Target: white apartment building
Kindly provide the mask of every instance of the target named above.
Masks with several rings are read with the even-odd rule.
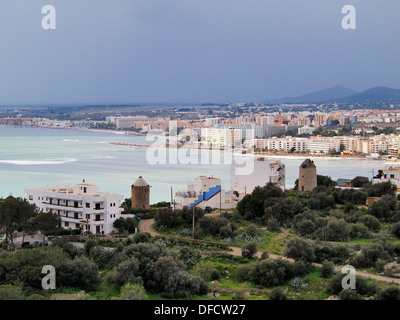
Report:
[[[316,130],[315,127],[306,126],[302,126],[304,127],[298,128],[298,132],[299,136],[301,134],[309,134],[311,135]]]
[[[265,130],[264,126],[257,125],[254,123],[249,123],[247,124],[224,124],[223,127],[229,129],[236,129],[241,130],[241,136],[243,139],[247,139],[262,138],[265,136]]]
[[[254,160],[250,166],[249,161],[244,165],[239,165],[234,161],[231,166],[231,191],[239,193],[239,199],[245,195],[250,193],[258,186],[263,187],[268,183],[272,183],[285,191],[285,177],[286,175],[285,164],[280,161],[260,157]],[[249,169],[245,169],[246,166]]]
[[[373,178],[373,184],[378,183],[390,181],[392,183],[397,186],[397,189],[396,194],[400,193],[400,165],[398,165],[386,164],[383,171],[383,175],[379,178]]]
[[[275,121],[275,116],[271,115],[272,116],[263,116],[259,119],[257,124],[259,125],[266,126],[270,126],[274,125]]]
[[[282,150],[286,152],[290,151],[293,147],[297,152],[306,152],[307,148],[307,138],[272,138],[270,139],[259,139],[247,140],[246,143],[247,148],[254,147],[260,150],[268,150],[272,151],[274,150],[278,151]]]
[[[123,195],[113,193],[99,192],[97,186],[88,184],[84,182],[73,186],[53,187],[48,187],[25,189],[29,203],[34,204],[38,207],[40,211],[53,213],[61,218],[61,227],[67,229],[72,229],[81,228],[85,231],[89,231],[93,234],[109,234],[113,231],[117,231],[113,227],[113,222],[121,216],[121,204],[123,200]]]
[[[201,132],[202,142],[203,146],[218,147],[225,147],[240,146],[242,142],[242,137],[241,130],[237,129],[217,128],[202,128]]]
[[[221,121],[220,118],[205,118],[204,125],[207,126],[214,126],[219,125]]]
[[[311,153],[320,153],[327,154],[331,151],[339,152],[340,150],[340,140],[330,139],[316,138],[318,139],[308,139],[307,142],[307,150]]]

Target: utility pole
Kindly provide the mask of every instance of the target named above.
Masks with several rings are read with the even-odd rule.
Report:
[[[220,194],[220,213],[221,215],[222,207],[222,203],[221,199],[222,195],[222,189],[221,187]]]
[[[195,204],[193,204],[193,210],[192,225],[192,236],[193,240],[195,238],[194,234],[195,226]]]

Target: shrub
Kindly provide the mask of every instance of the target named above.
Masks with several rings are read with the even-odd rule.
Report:
[[[9,284],[5,284],[0,286],[0,300],[24,300],[25,298],[25,296],[21,287],[17,286],[14,286]]]
[[[121,288],[121,294],[120,299],[123,300],[148,300],[149,298],[146,293],[144,287],[137,284],[130,284],[128,283]]]
[[[172,299],[187,298],[194,295],[199,295],[206,294],[208,290],[208,286],[203,280],[198,277],[191,275],[185,271],[179,271],[173,275],[169,278],[166,286],[164,292],[162,292],[162,296]]]
[[[263,251],[265,252],[262,252],[261,256],[261,260],[264,260],[268,258],[269,256],[269,255],[267,251]]]
[[[77,250],[75,246],[66,238],[62,237],[64,238],[58,238],[52,241],[52,245],[54,245],[59,247],[67,254],[69,258],[74,259],[77,254]]]
[[[380,200],[371,204],[371,205],[368,209],[368,213],[373,216],[380,220],[384,220],[389,217],[390,213],[391,213],[390,206],[385,202],[381,200]]]
[[[360,294],[358,294],[356,290],[348,289],[347,289],[340,291],[339,296],[339,298],[342,300],[362,300],[362,298]]]
[[[368,284],[367,280],[361,277],[356,277],[356,288],[355,290],[358,294],[363,295],[374,295],[376,292],[376,285],[372,283]],[[342,280],[346,275],[347,274],[340,273],[334,276],[333,276],[328,285],[327,290],[328,293],[334,294],[338,295],[343,289],[342,284]]]
[[[220,278],[220,274],[218,270],[214,269],[213,269],[210,275],[210,280],[212,281],[219,280]]]
[[[253,225],[249,225],[246,229],[245,233],[248,235],[253,237],[260,236],[262,232],[261,231],[257,226],[252,224]]]
[[[84,257],[78,257],[73,260],[68,262],[60,268],[60,270],[57,275],[57,280],[61,287],[66,287],[79,288],[88,291],[96,290],[101,281],[98,268],[93,262]]]
[[[107,279],[108,282],[114,284],[118,286],[122,286],[128,283],[137,282],[140,275],[139,268],[139,260],[134,257],[129,258],[129,259],[122,262],[115,268],[114,273],[110,274]]]
[[[291,267],[290,263],[284,260],[279,259],[277,260],[267,259],[256,263],[252,265],[250,270],[249,275],[251,281],[262,286],[272,287],[275,286],[280,285],[286,280],[291,277]]]
[[[232,299],[235,300],[245,300],[245,291],[243,289],[239,289],[238,291],[237,289],[233,295]]]
[[[212,275],[216,276],[216,274],[214,274],[214,271],[217,271],[219,277],[219,272],[216,270],[215,269],[212,263],[208,261],[202,261],[196,266],[195,270],[195,274],[202,278],[205,281],[219,280],[217,279],[212,279]]]
[[[378,219],[375,217],[371,215],[367,214],[368,215],[364,215],[359,218],[358,221],[359,222],[363,224],[369,229],[373,231],[379,231],[380,227],[380,223]]]
[[[227,218],[221,217],[215,218],[217,217],[202,217],[198,222],[198,224],[204,233],[207,234],[213,235],[215,236],[220,234],[224,237],[228,237],[232,235],[233,229],[232,225]]]
[[[381,259],[377,259],[377,261],[375,263],[375,270],[378,272],[384,272],[385,268],[386,261],[385,263],[385,261]]]
[[[9,253],[0,252],[0,284],[21,284],[21,287],[27,287],[40,290],[42,287],[42,280],[43,276],[42,271],[43,266],[48,265],[52,265],[56,269],[57,275],[60,268],[68,261],[66,255],[60,247],[42,247],[31,249],[22,249]]]
[[[253,257],[257,252],[258,248],[258,246],[256,242],[253,241],[246,244],[242,247],[242,256],[249,259]]]
[[[288,268],[288,272],[291,272],[292,276],[297,277],[307,274],[313,271],[313,267],[312,263],[303,261],[295,261],[295,263],[289,266],[291,267]]]
[[[288,300],[288,298],[287,296],[281,288],[273,288],[269,295],[269,299],[272,300]]]
[[[197,251],[187,246],[183,247],[182,247],[179,252],[179,259],[186,265],[189,270],[193,268],[201,259],[201,254]]]
[[[347,223],[344,219],[340,219],[332,218],[328,220],[327,229],[327,236],[329,240],[338,241],[348,240],[349,236],[349,227]]]
[[[391,234],[397,238],[400,238],[400,222],[396,222],[398,223],[393,224],[391,228]]]
[[[314,250],[314,244],[309,241],[297,237],[291,239],[287,242],[286,247],[284,251],[284,255],[288,257],[293,259],[298,260],[309,262],[313,262],[315,258]]]
[[[136,234],[135,234],[133,238],[133,243],[146,243],[150,242],[150,239],[148,234],[146,233],[140,232]]]
[[[365,249],[362,249],[361,253],[354,257],[353,260],[352,264],[356,267],[375,267],[376,261],[379,259],[386,261],[390,258],[389,252],[385,250],[384,246],[380,243],[373,243],[363,248]]]
[[[35,300],[33,301],[42,300],[46,300],[48,299],[44,296],[39,294],[33,294],[29,296],[27,296],[25,300],[33,300],[31,301]]]
[[[160,257],[154,265],[154,280],[156,281],[157,287],[161,288],[162,291],[164,289],[162,289],[168,282],[169,278],[173,276],[175,274],[180,271],[180,269],[178,265],[174,260],[172,257],[168,256],[166,257]]]
[[[267,221],[266,226],[267,224],[267,229],[270,231],[274,232],[278,232],[280,231],[280,227],[278,222],[277,219],[273,218],[269,218]]]
[[[171,208],[161,208],[156,211],[154,218],[155,220],[158,225],[163,226],[167,228],[174,228],[179,226],[180,224],[180,218],[178,212],[174,210]]]
[[[333,276],[329,283],[328,282],[327,291],[328,293],[337,295],[343,290],[342,283],[342,279],[347,275],[345,274],[340,273],[334,276]]]
[[[350,224],[349,227],[349,234],[351,238],[370,238],[371,236],[370,232],[369,232],[367,227],[364,224],[360,223],[356,223],[354,224]]]
[[[92,249],[96,247],[97,245],[96,241],[92,240],[89,240],[85,242],[84,246],[84,250],[85,254],[87,257],[91,257],[91,253]]]
[[[128,218],[120,217],[113,222],[113,227],[120,233],[124,233],[131,234],[135,233],[136,229],[137,223],[136,219],[132,218]]]
[[[306,219],[307,220],[303,220],[296,225],[296,231],[299,235],[304,236],[310,235],[313,234],[316,228],[316,227],[313,221]]]
[[[334,272],[334,266],[335,266],[333,262],[326,260],[324,260],[322,264],[321,272],[321,276],[324,278],[329,278]]]
[[[251,281],[250,272],[252,271],[252,267],[250,266],[244,266],[242,267],[237,269],[235,273],[235,275],[236,279],[240,282],[249,281]]]
[[[380,300],[400,300],[400,290],[398,286],[394,285],[391,285],[386,288],[382,289],[379,293],[377,299]]]
[[[219,232],[220,235],[224,238],[226,238],[232,236],[233,232],[232,228],[230,224],[220,227]]]

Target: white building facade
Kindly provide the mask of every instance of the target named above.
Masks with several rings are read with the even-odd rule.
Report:
[[[239,199],[243,197],[244,195],[249,194],[258,186],[263,187],[268,183],[272,183],[285,191],[285,164],[280,161],[263,158],[256,158],[251,165],[248,161],[246,164],[248,171],[242,165],[238,165],[236,162],[232,162],[231,169],[231,191],[239,194]]]
[[[399,194],[400,192],[400,165],[396,165],[388,164],[384,166],[383,175],[379,178],[373,178],[373,184],[378,183],[391,181],[390,182],[398,187],[396,193]]]
[[[215,209],[230,209],[235,208],[237,204],[237,200],[235,196],[229,192],[225,192],[222,188],[220,178],[201,176],[194,179],[193,183],[189,184],[186,191],[176,192],[177,199],[176,208],[180,209],[184,207],[193,208],[193,206],[201,208],[204,208],[208,206]]]
[[[78,185],[59,187],[49,187],[25,189],[29,203],[34,204],[43,212],[50,212],[60,217],[61,221],[61,227],[65,229],[73,229],[82,228],[83,231],[88,231],[93,234],[109,234],[116,231],[113,227],[114,221],[121,217],[121,206],[123,199],[123,195],[112,193],[99,192],[97,186],[84,183]]]

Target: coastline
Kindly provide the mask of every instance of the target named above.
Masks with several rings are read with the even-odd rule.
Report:
[[[251,152],[253,153],[241,154],[244,156],[262,157],[269,158],[277,158],[288,159],[295,158],[304,159],[308,158],[313,159],[326,159],[349,160],[365,160],[393,162],[400,162],[400,159],[386,158],[377,158],[365,156],[356,156],[330,155],[322,154],[324,155],[314,154],[303,154],[295,153],[291,154],[285,153],[273,153],[255,152]],[[4,124],[0,126],[18,128],[18,127],[25,128],[48,129],[62,129],[69,130],[86,131],[108,133],[119,135],[126,135],[145,136],[149,135],[155,137],[164,135],[151,134],[147,134],[130,131],[123,131],[111,129],[98,129],[79,127],[53,127],[31,126],[19,126]],[[110,142],[111,144],[118,145],[127,146],[131,146],[135,148],[142,148],[146,149],[156,146],[148,145],[141,145],[124,143],[116,142]],[[203,149],[210,150],[210,147],[186,146],[186,148]],[[157,145],[158,148],[166,146]],[[219,148],[214,150],[220,150]]]
[[[326,159],[348,160],[363,160],[384,161],[390,161],[395,162],[400,160],[394,159],[387,159],[368,157],[345,156],[334,156],[324,155],[302,154],[287,154],[277,153],[279,154],[271,153],[252,153],[248,155],[251,155],[256,157],[277,158],[302,158],[307,159],[305,158],[314,159],[319,159],[317,158]]]

